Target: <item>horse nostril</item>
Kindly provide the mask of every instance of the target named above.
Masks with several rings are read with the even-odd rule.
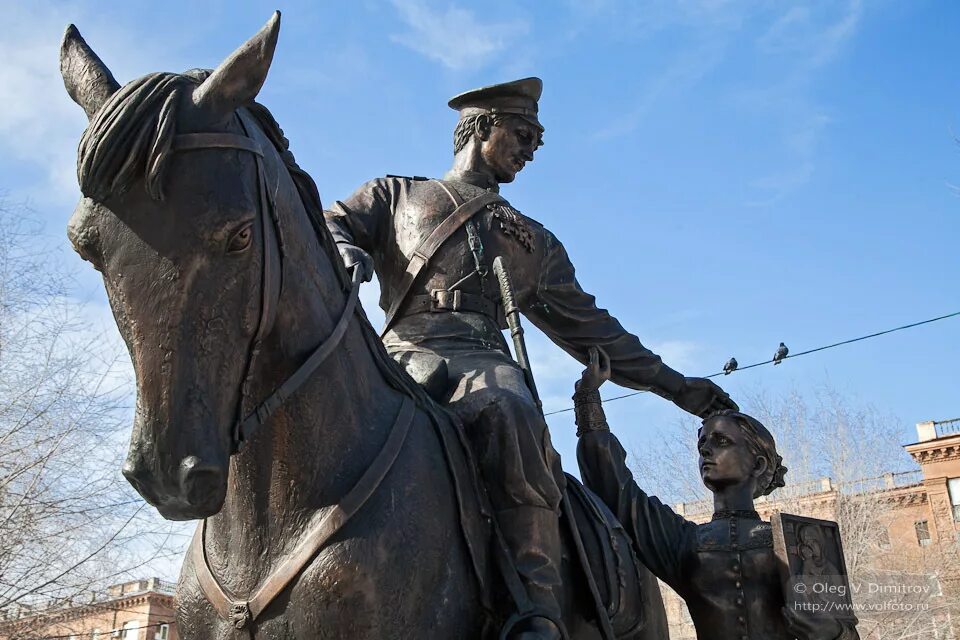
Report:
[[[180,478],[184,496],[189,504],[199,507],[212,506],[207,504],[219,499],[224,477],[224,469],[218,465],[206,463],[196,456],[188,456],[180,464]]]
[[[158,504],[158,499],[151,487],[149,480],[149,470],[143,461],[143,459],[139,457],[135,459],[127,459],[123,464],[121,468],[121,473],[133,487],[149,504],[154,505]]]
[[[131,461],[126,461],[122,466],[121,471],[122,475],[126,478],[129,483],[137,492],[142,494],[141,486],[137,477],[138,473],[135,465]]]

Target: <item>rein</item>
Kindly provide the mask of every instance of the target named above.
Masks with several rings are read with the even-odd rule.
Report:
[[[263,341],[273,327],[280,301],[283,268],[279,225],[274,198],[267,185],[261,145],[248,134],[255,125],[248,114],[239,109],[240,123],[247,135],[228,133],[196,133],[175,135],[173,150],[179,152],[207,149],[228,149],[246,151],[254,155],[257,170],[259,198],[258,217],[261,230],[263,261],[261,312],[256,333],[252,341],[239,401],[238,418],[232,433],[233,453],[252,436],[288,398],[300,388],[340,344],[355,313],[362,273],[354,269],[351,287],[342,314],[330,334],[297,369],[293,374],[244,417],[244,405],[255,362]],[[353,488],[314,525],[293,551],[247,600],[233,598],[225,591],[211,571],[204,547],[206,520],[202,521],[193,538],[190,551],[201,589],[221,618],[242,629],[255,620],[269,605],[299,575],[331,537],[341,529],[372,495],[393,466],[405,441],[415,413],[415,403],[405,395],[384,446]]]

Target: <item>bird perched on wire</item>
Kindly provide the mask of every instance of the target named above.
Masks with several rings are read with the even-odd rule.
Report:
[[[728,375],[737,369],[738,363],[735,358],[731,357],[728,362],[724,365],[723,369],[724,375]]]
[[[779,364],[782,360],[786,358],[789,352],[789,350],[783,342],[781,342],[773,358],[773,362],[775,365]]]

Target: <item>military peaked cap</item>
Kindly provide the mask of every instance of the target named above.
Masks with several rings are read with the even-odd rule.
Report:
[[[538,104],[542,91],[542,82],[540,78],[532,77],[484,87],[464,92],[455,96],[449,100],[448,105],[461,113],[461,117],[483,113],[516,115],[525,119],[542,131],[545,129],[538,120]]]

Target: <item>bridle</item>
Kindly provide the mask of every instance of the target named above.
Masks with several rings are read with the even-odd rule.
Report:
[[[232,451],[237,452],[286,400],[301,387],[340,344],[355,314],[362,274],[359,268],[354,270],[350,290],[342,314],[330,334],[292,374],[249,413],[244,411],[256,360],[264,340],[273,328],[282,293],[283,277],[282,237],[276,205],[276,191],[271,192],[267,184],[263,150],[259,142],[249,135],[258,126],[245,109],[236,112],[245,135],[230,133],[196,133],[175,135],[172,149],[176,152],[209,149],[233,149],[252,153],[256,163],[259,199],[257,215],[261,233],[263,258],[260,314],[257,329],[249,349],[245,374],[242,380],[236,422],[232,431]],[[392,429],[382,449],[354,487],[311,528],[294,550],[261,584],[248,600],[237,600],[228,595],[211,572],[204,548],[205,520],[199,526],[191,544],[194,568],[202,590],[221,618],[232,623],[238,629],[245,629],[295,579],[324,545],[366,502],[392,467],[406,439],[414,414],[415,406],[411,398],[404,396]]]
[[[249,348],[246,369],[241,385],[237,419],[232,432],[232,451],[237,452],[243,442],[249,441],[255,432],[310,376],[339,344],[345,334],[356,307],[359,292],[360,274],[354,273],[350,292],[341,317],[331,333],[287,380],[249,412],[244,412],[255,364],[264,340],[273,328],[280,302],[283,284],[283,262],[282,239],[276,207],[276,189],[270,190],[267,183],[263,151],[259,142],[249,135],[256,125],[245,110],[237,110],[239,122],[246,135],[230,133],[196,133],[175,135],[172,151],[178,152],[207,149],[233,149],[252,153],[256,164],[259,200],[257,215],[262,243],[263,262],[261,284],[261,305],[257,329]]]

